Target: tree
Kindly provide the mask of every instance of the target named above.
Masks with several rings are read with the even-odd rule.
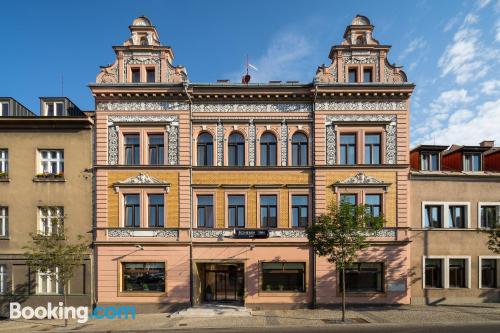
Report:
[[[367,206],[361,205],[354,206],[348,203],[341,203],[339,206],[336,202],[332,202],[329,206],[326,214],[322,214],[316,218],[315,223],[306,229],[307,236],[310,244],[319,256],[325,256],[329,262],[335,264],[336,268],[341,272],[342,292],[342,321],[345,321],[346,304],[345,299],[345,268],[354,261],[359,251],[369,246],[367,238],[381,229],[385,221],[382,216],[372,216]]]
[[[85,240],[81,234],[77,236],[76,242],[72,243],[67,235],[68,234],[60,221],[54,222],[54,226],[50,234],[30,234],[32,239],[30,243],[24,247],[28,265],[33,269],[42,272],[47,272],[48,275],[56,280],[59,286],[62,286],[63,294],[63,303],[66,307],[69,281],[73,278],[76,268],[81,266],[89,250],[89,242]],[[68,323],[67,318],[65,318],[65,327]]]
[[[500,254],[500,222],[494,219],[491,228],[488,228],[482,229],[484,233],[486,233],[488,237],[488,239],[487,243],[488,249],[497,254]]]

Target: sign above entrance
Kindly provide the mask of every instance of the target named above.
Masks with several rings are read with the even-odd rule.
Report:
[[[243,239],[248,239],[265,238],[269,238],[269,231],[265,229],[235,229],[233,234],[234,238]]]

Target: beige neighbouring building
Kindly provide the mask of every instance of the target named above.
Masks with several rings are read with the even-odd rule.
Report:
[[[92,192],[93,179],[92,174],[92,120],[68,99],[63,97],[41,97],[40,102],[40,116],[37,116],[12,98],[0,98],[0,105],[3,111],[11,110],[0,115],[0,316],[8,316],[9,302],[18,302],[25,306],[46,305],[48,301],[56,304],[62,300],[61,288],[53,277],[32,270],[26,265],[23,248],[30,240],[30,233],[41,234],[52,232],[51,218],[63,222],[73,241],[79,233],[92,242],[92,223],[93,219]],[[68,300],[71,305],[91,305],[92,273],[90,250],[89,255],[70,283]]]
[[[412,169],[410,173],[411,239],[411,274],[412,304],[458,304],[500,301],[500,254],[495,254],[487,248],[487,235],[480,231],[492,226],[494,221],[500,221],[500,170],[496,166],[500,157],[497,147],[493,147],[493,142],[485,141],[477,146],[451,146],[421,145],[412,150],[410,156]],[[484,163],[489,157],[497,159],[495,164],[493,160],[489,163]]]

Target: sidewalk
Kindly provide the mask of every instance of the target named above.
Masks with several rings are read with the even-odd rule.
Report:
[[[173,314],[138,314],[134,320],[93,320],[81,325],[72,320],[67,328],[63,327],[63,320],[22,320],[12,321],[8,320],[0,321],[0,332],[48,332],[77,331],[85,332],[108,331],[144,331],[172,329],[225,328],[289,327],[325,327],[337,324],[341,315],[340,310],[321,309],[311,310],[304,309],[298,310],[264,310],[252,311],[244,308],[236,309],[225,309],[190,309],[186,311]],[[500,304],[475,304],[456,306],[450,305],[428,306],[414,306],[356,307],[348,310],[347,316],[350,323],[367,325],[372,324],[402,324],[483,323],[488,322],[500,324]]]

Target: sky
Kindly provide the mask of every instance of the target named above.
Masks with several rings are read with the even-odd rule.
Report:
[[[141,15],[149,17],[158,30],[161,43],[173,47],[174,65],[185,65],[190,82],[215,82],[218,78],[239,82],[247,56],[259,70],[253,73],[252,82],[266,82],[270,80],[297,80],[311,83],[318,65],[331,63],[328,57],[331,46],[341,42],[345,28],[356,14],[368,16],[374,26],[374,37],[384,44],[393,45],[388,57],[390,62],[403,66],[410,82],[416,83],[416,88],[411,98],[411,147],[420,144],[477,144],[484,139],[495,140],[500,145],[500,0],[439,0],[322,1],[318,0],[299,1],[285,0],[222,1],[96,0],[76,1],[34,1],[19,0],[1,2],[2,14],[0,29],[4,36],[0,49],[0,96],[13,97],[38,114],[40,96],[67,96],[83,110],[93,110],[93,99],[87,84],[94,82],[100,66],[114,63],[113,45],[121,45],[129,36],[128,27],[134,18]]]

